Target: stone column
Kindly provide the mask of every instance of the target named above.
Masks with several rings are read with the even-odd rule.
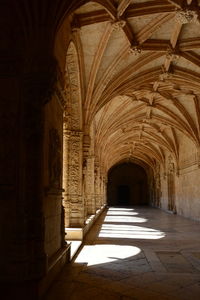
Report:
[[[68,175],[67,186],[65,187],[66,191],[65,191],[67,202],[66,204],[68,208],[69,212],[69,227],[82,227],[84,224],[84,204],[82,192],[82,160],[83,153],[82,155],[83,143],[83,133],[80,131],[68,131],[67,136],[68,134]]]
[[[169,157],[168,168],[168,210],[173,211],[175,214],[176,212],[175,193],[175,169],[174,164],[171,157]]]
[[[157,162],[155,173],[155,179],[154,177],[155,186],[155,196],[153,200],[153,202],[154,206],[159,207],[160,207],[161,203],[160,201],[161,195],[161,188],[160,173],[160,166]]]
[[[105,202],[105,184],[104,177],[102,174],[100,177],[100,198],[101,206],[103,206]]]
[[[94,193],[94,156],[91,155],[86,158],[86,165],[84,177],[84,193],[86,205],[87,213],[87,215],[90,215],[95,214],[96,210],[95,196]]]
[[[64,188],[63,196],[63,203],[65,214],[65,219],[64,224],[65,222],[65,227],[69,227],[70,223],[70,202],[68,196],[69,196],[68,191],[68,179],[69,175],[68,164],[69,144],[70,132],[67,128],[67,124],[65,123],[64,122],[63,135],[63,190]]]
[[[103,203],[101,204],[105,205],[107,202],[107,178],[105,177],[103,177]]]
[[[96,163],[95,166],[95,195],[96,209],[100,209],[101,207],[100,191],[100,172],[98,163]]]

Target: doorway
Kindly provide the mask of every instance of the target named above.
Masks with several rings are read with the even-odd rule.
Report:
[[[127,162],[129,163],[125,163],[119,164],[110,169],[108,173],[107,196],[107,202],[109,206],[130,206],[143,205],[147,205],[149,201],[149,189],[148,184],[147,175],[144,169],[140,166],[136,164]]]
[[[117,188],[117,201],[119,205],[125,205],[125,206],[129,205],[130,201],[130,187],[127,185],[119,185]]]

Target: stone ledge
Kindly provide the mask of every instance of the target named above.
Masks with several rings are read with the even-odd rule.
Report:
[[[76,240],[83,240],[83,239],[85,235],[88,231],[99,216],[103,211],[105,207],[106,206],[102,206],[99,210],[97,210],[95,215],[90,215],[86,221],[85,223],[86,223],[84,227],[82,228],[76,228],[70,227],[65,228],[65,232],[67,236],[67,241]]]
[[[86,223],[84,227],[82,228],[65,228],[66,237],[67,242],[71,243],[71,255],[70,259],[72,259],[82,244],[84,238],[87,233],[90,229],[94,223],[105,209],[105,205],[99,209],[97,210],[95,215],[90,215],[86,221]]]

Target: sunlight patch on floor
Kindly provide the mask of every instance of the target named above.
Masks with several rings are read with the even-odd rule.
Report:
[[[165,237],[165,233],[151,228],[139,226],[129,225],[123,225],[107,224],[103,224],[102,226],[99,234],[99,238],[120,238],[127,239],[125,238],[134,239],[160,239],[164,237]]]
[[[139,217],[129,216],[116,216],[118,215],[111,216],[107,215],[109,216],[106,216],[104,222],[112,222],[117,223],[115,222],[122,223],[134,223],[132,222],[138,223],[142,223],[147,222],[147,219]]]
[[[139,213],[135,212],[135,209],[131,208],[127,208],[121,207],[123,208],[117,207],[112,207],[108,209],[108,212],[113,211],[120,211],[121,214],[122,211],[133,212],[133,211],[137,214]]]
[[[134,216],[138,215],[138,213],[133,211],[132,209],[126,210],[127,211],[119,210],[115,210],[109,209],[107,213],[108,216],[114,215],[127,216]]]
[[[100,264],[109,263],[115,261],[132,257],[140,253],[142,251],[137,247],[133,246],[113,245],[115,244],[98,245],[100,244],[96,245],[90,245],[84,246],[82,250],[78,256],[75,261],[75,263],[87,263],[88,266],[96,265]]]

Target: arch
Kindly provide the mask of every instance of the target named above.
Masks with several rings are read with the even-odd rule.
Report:
[[[113,206],[127,206],[144,205],[148,205],[150,201],[150,191],[147,173],[145,169],[140,165],[133,162],[126,161],[119,163],[114,166],[109,170],[108,174],[107,193],[107,197],[108,205]]]

